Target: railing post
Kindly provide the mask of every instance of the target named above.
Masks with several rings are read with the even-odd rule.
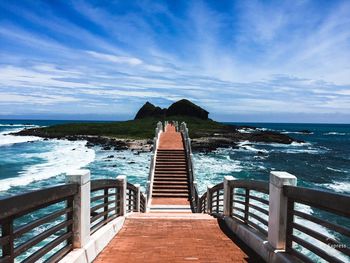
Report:
[[[211,191],[210,191],[213,186],[214,185],[208,185],[207,188],[207,213],[210,214],[212,213],[212,196]]]
[[[140,188],[140,184],[135,184],[135,186],[137,189],[136,195],[135,206],[135,210],[136,212],[140,212],[140,197],[141,199],[140,194],[141,196]]]
[[[8,257],[7,261],[5,260],[6,262],[13,263],[15,259],[14,254],[14,235],[13,222],[12,218],[5,221],[7,222],[2,222],[2,229],[1,227],[2,232],[2,236],[9,236],[9,241],[6,245],[6,242],[2,247],[2,257]]]
[[[234,180],[235,179],[231,176],[225,176],[224,179],[224,201],[223,205],[224,215],[227,216],[231,216],[232,214],[232,198],[233,190],[231,186],[230,185]]]
[[[271,246],[276,250],[285,250],[286,243],[287,213],[287,209],[288,199],[284,196],[283,191],[283,185],[291,185],[295,186],[297,183],[297,178],[293,175],[286,172],[277,171],[273,171],[270,173],[269,194],[269,211],[268,234],[268,241]]]
[[[127,196],[127,192],[126,194],[127,188],[127,180],[126,176],[122,175],[118,175],[116,179],[120,182],[121,186],[120,191],[120,216],[125,216],[127,212],[126,202],[127,202],[126,198]]]
[[[76,183],[79,185],[78,192],[74,197],[73,204],[73,244],[74,248],[81,248],[85,246],[89,242],[90,236],[90,205],[91,207],[90,194],[91,187],[90,182],[90,170],[78,170],[78,171],[67,173],[66,178],[66,183]]]

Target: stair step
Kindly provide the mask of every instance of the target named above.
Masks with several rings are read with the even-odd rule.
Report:
[[[157,181],[173,181],[186,182],[187,184],[187,177],[175,177],[169,176],[166,176],[162,177],[155,177],[154,179]]]
[[[188,189],[153,189],[153,193],[179,193],[188,194]]]
[[[188,186],[186,185],[176,185],[168,184],[164,185],[154,184],[153,186],[153,190],[154,192],[160,189],[165,189],[171,191],[175,189],[179,189],[188,191]]]
[[[161,177],[167,176],[172,177],[185,177],[187,178],[188,176],[186,172],[184,171],[175,171],[177,172],[171,171],[158,171],[153,175]]]
[[[161,181],[155,180],[153,181],[153,185],[186,185],[186,187],[188,183],[186,182],[188,181],[181,181],[165,180]]]
[[[152,193],[152,197],[162,197],[177,198],[188,198],[188,194],[176,193]]]
[[[166,171],[170,170],[179,171],[185,171],[185,172],[187,171],[187,167],[185,166],[173,166],[175,167],[161,165],[160,167],[156,166],[156,170],[162,170]]]
[[[157,154],[168,155],[185,155],[185,151],[177,151],[179,152],[171,151],[159,151],[158,149]]]
[[[184,159],[158,159],[157,157],[156,162],[163,163],[168,163],[166,162],[175,163],[182,163],[186,164],[186,160]]]
[[[157,157],[168,158],[186,158],[186,155],[184,154],[174,154],[176,155],[170,154],[159,154],[158,152]]]
[[[157,176],[162,177],[166,176],[173,177],[183,177],[187,178],[188,177],[187,173],[183,171],[179,172],[179,171],[174,172],[170,171],[161,171],[159,172],[155,172],[154,176],[156,177]]]
[[[156,163],[156,168],[180,168],[184,169],[188,166],[184,165],[176,164],[172,165],[162,164]]]
[[[180,179],[181,178],[185,180],[187,180],[187,175],[183,174],[173,174],[175,175],[169,174],[160,174],[162,175],[157,175],[153,176],[156,178],[154,179],[159,178],[165,178],[163,177],[170,178],[176,178]]]

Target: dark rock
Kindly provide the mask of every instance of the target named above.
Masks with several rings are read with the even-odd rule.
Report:
[[[168,109],[164,108],[164,109],[156,106],[149,102],[147,102],[140,108],[135,117],[135,119],[141,119],[149,117],[159,118],[161,119],[167,116],[186,116],[195,117],[200,119],[207,120],[209,112],[188,100],[182,99],[172,104]]]
[[[111,150],[111,147],[109,146],[103,146],[102,150]]]
[[[291,144],[291,143],[296,140],[293,139],[287,135],[275,132],[269,131],[260,131],[262,132],[252,133],[247,133],[246,138],[246,139],[252,142],[259,142],[272,143]]]
[[[136,119],[140,119],[144,118],[151,117],[161,118],[165,116],[166,109],[162,109],[159,107],[157,107],[149,102],[146,102],[139,110],[136,115],[135,118]]]
[[[114,155],[110,155],[106,157],[107,159],[114,158]]]
[[[209,112],[188,100],[184,99],[183,99],[174,103],[168,108],[166,112],[166,116],[185,116],[196,117],[207,121]]]
[[[129,161],[128,164],[135,164],[135,161]]]
[[[77,149],[73,148],[72,151],[75,151]]]

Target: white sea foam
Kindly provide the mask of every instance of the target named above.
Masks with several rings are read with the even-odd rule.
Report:
[[[334,132],[330,132],[322,134],[325,135],[340,135],[341,136],[346,135],[346,133]]]
[[[350,194],[350,182],[346,182],[334,181],[334,182],[327,184],[323,184],[321,185],[329,189],[337,192],[342,193]]]
[[[17,132],[23,129],[11,129],[13,130],[9,131],[0,132],[0,146],[6,146],[19,143],[23,143],[28,142],[42,140],[42,138],[34,136],[17,136],[11,135],[8,133]]]
[[[37,127],[42,127],[44,126],[40,126],[32,124],[0,124],[0,127],[26,127],[30,128]]]
[[[298,134],[311,135],[315,133],[312,132],[308,133],[310,132],[305,133],[307,132],[293,131],[283,131],[279,133],[286,134]]]
[[[326,169],[337,172],[343,173],[347,173],[349,172],[343,169],[338,169],[330,167],[326,167]]]
[[[241,133],[252,133],[256,131],[254,129],[246,128],[243,128],[236,130]]]
[[[255,148],[251,145],[255,145],[248,141],[243,141],[238,143],[239,148],[242,149],[249,151],[256,152],[268,153],[268,150],[264,149],[261,149]]]
[[[0,180],[0,191],[4,191],[14,186],[23,186],[35,181],[46,179],[81,168],[85,166],[94,160],[95,156],[94,150],[85,147],[86,141],[77,141],[75,142],[59,140],[51,140],[52,147],[49,151],[41,153],[24,154],[18,158],[39,158],[43,160],[40,164],[32,165],[26,168],[16,177]]]

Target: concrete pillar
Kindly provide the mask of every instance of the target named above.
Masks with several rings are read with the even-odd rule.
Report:
[[[118,175],[116,179],[118,180],[121,185],[120,190],[120,216],[125,216],[127,212],[127,199],[126,201],[127,193],[127,180],[126,176],[122,175]]]
[[[210,191],[213,186],[214,185],[208,185],[207,188],[207,213],[210,214],[212,213],[212,195]]]
[[[224,179],[224,201],[223,208],[225,217],[226,216],[231,216],[232,214],[232,200],[233,188],[230,187],[231,182],[235,181],[234,180],[234,177],[230,176],[225,176]]]
[[[285,250],[286,243],[287,211],[287,198],[283,194],[283,185],[290,185],[295,186],[297,183],[297,178],[293,175],[286,172],[277,171],[273,171],[270,173],[269,194],[269,211],[268,234],[268,241],[271,246],[276,250]]]
[[[85,246],[89,242],[90,236],[90,192],[91,188],[90,183],[90,170],[78,170],[74,172],[67,173],[66,178],[66,183],[76,183],[79,185],[78,192],[74,197],[73,204],[73,244],[74,248],[81,248]]]
[[[141,193],[140,188],[140,184],[135,184],[135,186],[137,189],[136,195],[135,206],[135,210],[136,212],[140,212],[140,197]]]

